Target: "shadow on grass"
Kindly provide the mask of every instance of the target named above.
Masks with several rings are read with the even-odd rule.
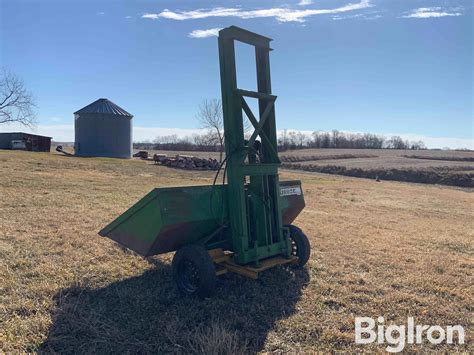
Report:
[[[302,290],[309,281],[309,276],[306,269],[297,270],[281,267],[277,267],[262,274],[259,280],[250,280],[234,274],[228,274],[220,277],[213,298],[199,300],[180,296],[176,289],[172,280],[170,265],[162,263],[155,259],[155,268],[139,276],[115,282],[103,288],[97,289],[72,288],[64,290],[56,295],[57,309],[47,338],[40,348],[40,352],[78,353],[145,352],[225,353],[248,352],[262,350],[268,333],[279,319],[286,318],[295,312],[295,306],[302,294]]]

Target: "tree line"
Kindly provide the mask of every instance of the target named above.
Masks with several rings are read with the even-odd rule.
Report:
[[[180,137],[176,134],[170,135],[157,136],[153,141],[133,142],[133,149],[150,150],[161,150],[184,151],[195,151],[214,152],[218,152],[222,150],[219,140],[214,132],[208,132],[201,134],[195,134],[188,136]]]
[[[384,136],[370,133],[351,133],[341,132],[337,130],[332,130],[331,132],[315,131],[310,134],[306,134],[303,132],[285,130],[278,136],[278,147],[281,151],[292,149],[317,148],[333,148],[356,149],[410,149],[414,150],[427,149],[423,141],[412,141],[404,140],[399,136],[393,136],[389,138]]]
[[[303,132],[283,130],[278,137],[278,150],[281,151],[310,148],[363,149],[402,149],[417,150],[426,149],[425,144],[421,141],[410,141],[404,140],[399,136],[385,137],[381,135],[369,133],[348,133],[335,130],[330,132],[316,131],[309,134]],[[222,138],[218,137],[215,130],[210,130],[205,133],[182,137],[175,135],[158,136],[152,141],[147,141],[134,143],[134,149],[153,150],[203,151],[216,152],[220,152],[224,149],[221,144]]]
[[[334,148],[357,149],[408,149],[417,150],[427,148],[422,141],[411,142],[403,139],[399,136],[386,137],[382,135],[367,133],[349,133],[332,130],[331,132],[315,131],[310,134],[299,131],[284,130],[278,136],[278,150],[282,151],[309,148]],[[204,100],[198,108],[197,119],[205,133],[180,138],[176,135],[159,136],[152,142],[135,143],[133,148],[138,149],[171,150],[194,151],[206,151],[221,152],[219,161],[222,161],[222,154],[224,150],[225,140],[221,100],[216,99]],[[252,131],[250,124],[244,124],[244,136],[249,137]]]

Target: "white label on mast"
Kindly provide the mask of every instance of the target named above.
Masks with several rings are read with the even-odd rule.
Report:
[[[289,187],[281,187],[280,190],[280,196],[300,195],[302,194],[301,187],[299,186],[293,186]]]

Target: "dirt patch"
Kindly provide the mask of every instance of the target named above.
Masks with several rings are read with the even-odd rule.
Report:
[[[378,169],[348,168],[344,166],[330,165],[297,164],[285,163],[281,166],[290,169],[341,175],[374,179],[381,180],[387,180],[431,184],[437,184],[472,188],[474,185],[474,173],[471,171],[458,172],[456,168],[448,167],[435,167],[428,169],[416,169],[412,168],[398,169],[394,168]],[[458,169],[466,169],[464,166]]]
[[[290,163],[307,161],[328,160],[348,159],[367,158],[376,158],[378,155],[360,154],[342,154],[338,155],[330,155],[318,156],[314,155],[310,156],[298,155],[299,156],[291,155],[281,155],[281,162],[290,162]]]
[[[410,155],[404,155],[404,157],[412,159],[418,159],[433,160],[454,161],[474,162],[474,157],[464,157],[444,156],[430,156]]]

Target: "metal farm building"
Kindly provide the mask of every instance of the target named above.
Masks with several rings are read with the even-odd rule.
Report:
[[[75,155],[87,157],[103,157],[126,158],[131,158],[132,152],[132,115],[106,98],[102,98],[75,112]]]
[[[0,133],[0,149],[12,149],[12,141],[20,141],[24,142],[26,149],[24,150],[39,152],[50,152],[51,144],[51,137],[44,136],[33,134],[21,132],[9,132],[5,133]]]

